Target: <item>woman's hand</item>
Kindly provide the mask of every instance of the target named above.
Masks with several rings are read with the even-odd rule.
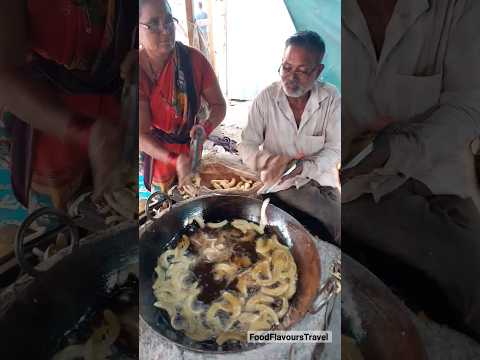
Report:
[[[181,154],[177,157],[176,164],[176,168],[178,180],[179,187],[186,186],[184,185],[189,185],[191,182],[191,175],[192,159],[186,154]]]
[[[191,139],[193,139],[197,133],[200,133],[200,138],[202,145],[206,140],[208,135],[207,134],[207,125],[197,124],[192,127],[189,134]]]
[[[118,124],[108,120],[98,118],[92,126],[88,145],[88,149],[93,178],[94,192],[94,199],[97,199],[106,192],[116,189],[122,186],[121,172],[122,156],[124,135],[123,131],[123,127]]]
[[[127,55],[123,61],[120,67],[120,75],[123,80],[127,83],[131,83],[132,72],[134,69],[136,64],[138,64],[139,60],[139,51],[137,50],[131,50]]]

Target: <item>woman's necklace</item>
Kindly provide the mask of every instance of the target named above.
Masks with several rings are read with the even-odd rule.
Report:
[[[156,72],[149,58],[147,59],[150,70],[151,75],[151,79],[155,82],[157,82],[159,77],[159,72]]]
[[[151,60],[150,56],[147,54],[145,55],[147,55],[146,59],[149,67],[149,70],[151,74],[151,80],[154,80],[152,81],[157,82],[164,67],[167,61],[167,59],[161,61],[160,64],[160,70],[156,71]]]

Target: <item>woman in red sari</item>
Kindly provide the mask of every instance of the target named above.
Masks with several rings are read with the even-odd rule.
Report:
[[[140,114],[140,150],[144,153],[145,165],[144,175],[146,188],[151,190],[151,186],[166,192],[178,176],[179,184],[185,183],[190,175],[191,161],[189,154],[190,136],[194,128],[201,128],[204,133],[204,139],[225,117],[226,105],[217,80],[212,68],[208,61],[199,51],[175,41],[175,22],[168,5],[164,0],[142,0],[140,4],[139,32],[140,44],[139,108]],[[198,115],[202,99],[208,105],[209,113],[208,119],[199,122]]]
[[[102,190],[101,183],[110,178],[113,167],[117,166],[121,147],[121,131],[118,122],[120,115],[120,96],[122,85],[120,77],[120,67],[130,50],[136,22],[136,4],[131,5],[132,1],[112,0],[20,0],[16,1],[0,0],[0,108],[5,110],[4,124],[10,129],[13,138],[11,156],[12,186],[17,199],[28,208],[31,190],[50,196],[54,206],[63,208],[90,174],[92,169],[97,193]]]

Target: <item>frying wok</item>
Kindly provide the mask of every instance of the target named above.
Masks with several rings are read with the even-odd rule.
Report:
[[[240,345],[228,343],[220,347],[213,340],[201,342],[196,342],[187,337],[183,333],[172,328],[168,314],[164,311],[153,306],[155,299],[152,288],[155,279],[154,270],[159,256],[168,249],[175,246],[180,236],[188,224],[188,220],[196,216],[202,216],[206,222],[216,222],[224,220],[232,220],[238,218],[259,223],[262,203],[260,200],[234,195],[208,196],[200,197],[172,206],[169,212],[142,227],[140,233],[140,315],[158,334],[182,347],[193,351],[218,353],[231,352],[239,352],[255,348],[257,345],[252,343]],[[297,220],[279,208],[269,204],[266,212],[268,225],[278,234],[282,243],[289,247],[298,269],[297,292],[291,300],[291,306],[282,323],[282,328],[289,328],[302,319],[310,311],[314,311],[320,280],[320,264],[319,255],[311,236]]]
[[[342,296],[351,296],[357,308],[360,323],[365,333],[364,340],[357,340],[365,359],[379,360],[383,359],[398,360],[406,359],[413,360],[425,360],[427,357],[421,340],[406,308],[377,277],[364,267],[346,254],[342,254],[342,279],[344,292]],[[351,320],[344,314],[349,313],[342,306],[342,331],[350,336],[355,337],[352,331]]]
[[[24,286],[18,285],[13,299],[0,294],[0,359],[49,359],[58,342],[66,332],[75,326],[88,309],[94,309],[106,299],[115,274],[138,262],[138,224],[129,223],[128,225],[120,225],[87,241],[77,250],[61,259],[46,271],[38,274],[34,281],[30,281]]]

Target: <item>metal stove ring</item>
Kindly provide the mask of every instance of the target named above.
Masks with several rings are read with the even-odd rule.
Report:
[[[156,191],[151,194],[148,198],[145,204],[145,214],[147,218],[147,221],[152,220],[154,220],[155,216],[152,216],[152,210],[154,210],[153,206],[156,205],[161,205],[165,203],[167,204],[167,209],[168,209],[172,206],[173,202],[169,195],[161,191]],[[153,202],[155,198],[157,198],[158,196],[159,198],[158,202],[152,205],[151,203]]]
[[[79,246],[79,237],[78,230],[71,218],[63,212],[53,208],[44,207],[36,210],[26,218],[18,229],[15,239],[15,255],[19,265],[23,271],[33,277],[35,277],[42,273],[42,271],[37,270],[33,265],[26,260],[25,253],[24,242],[27,231],[34,221],[43,216],[48,215],[52,215],[58,218],[62,224],[63,228],[56,230],[59,232],[65,227],[69,230],[71,251],[75,251]]]

